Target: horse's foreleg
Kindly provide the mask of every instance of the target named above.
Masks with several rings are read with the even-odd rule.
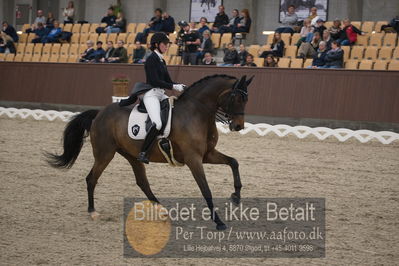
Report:
[[[218,229],[216,230],[225,230],[227,226],[223,223],[214,209],[214,206],[210,189],[207,182],[202,163],[202,159],[200,157],[196,158],[193,158],[185,162],[191,171],[193,175],[196,182],[200,189],[202,194],[206,201],[208,208],[210,209],[211,215],[212,220],[217,224],[216,228]]]
[[[215,149],[207,153],[204,159],[204,163],[217,164],[225,164],[230,166],[232,170],[234,181],[234,185],[235,191],[231,196],[233,203],[238,204],[240,203],[240,199],[241,197],[240,193],[242,186],[240,178],[239,169],[239,165],[236,159],[228,156]]]

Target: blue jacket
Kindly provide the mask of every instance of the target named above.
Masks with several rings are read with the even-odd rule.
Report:
[[[163,19],[162,22],[162,31],[168,33],[173,33],[175,30],[175,21],[173,17],[169,16],[167,19]]]
[[[47,36],[47,37],[54,38],[55,38],[60,35],[62,31],[61,28],[54,28],[52,29],[51,29]]]
[[[14,41],[14,42],[18,42],[19,38],[17,34],[15,29],[11,25],[7,25],[9,26],[3,31],[8,35],[11,36]]]
[[[327,54],[327,50],[323,51],[323,52],[319,50],[318,49],[317,54],[314,55],[313,58],[312,66],[318,66],[316,67],[324,66],[326,64],[326,60],[325,59]]]

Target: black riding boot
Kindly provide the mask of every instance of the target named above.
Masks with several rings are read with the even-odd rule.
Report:
[[[159,133],[159,130],[157,130],[155,124],[153,124],[148,133],[145,139],[138,157],[138,161],[148,164],[149,162],[148,158],[147,157],[147,153],[149,152],[153,145]]]

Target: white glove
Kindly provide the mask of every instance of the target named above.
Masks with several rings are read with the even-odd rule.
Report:
[[[187,87],[183,84],[174,84],[173,87],[173,89],[179,92],[183,92],[185,87]]]

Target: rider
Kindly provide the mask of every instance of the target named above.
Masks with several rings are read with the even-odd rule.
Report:
[[[147,59],[144,66],[145,68],[147,82],[150,86],[133,93],[128,99],[120,101],[119,106],[126,106],[135,102],[140,93],[148,114],[152,122],[152,125],[145,139],[139,155],[138,160],[144,163],[148,163],[147,153],[151,148],[162,127],[162,124],[160,114],[160,102],[168,97],[164,93],[166,89],[173,89],[179,92],[184,90],[185,85],[181,84],[175,84],[171,79],[167,70],[166,64],[163,58],[163,55],[167,50],[170,41],[166,34],[159,32],[153,35],[150,42],[151,46],[150,48],[153,52]]]

